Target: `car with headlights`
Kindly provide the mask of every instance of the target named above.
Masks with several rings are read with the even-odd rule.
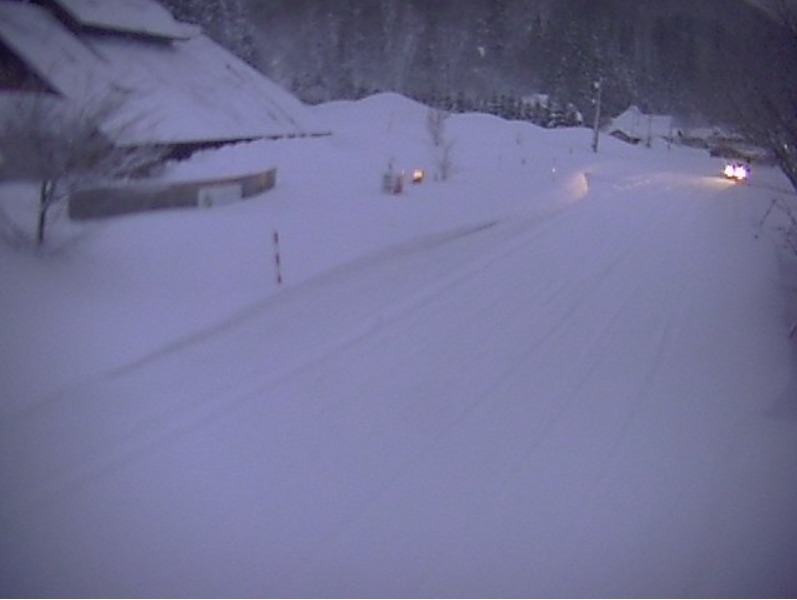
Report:
[[[750,174],[750,168],[747,163],[737,162],[727,162],[723,169],[723,175],[728,179],[739,182],[747,180]]]

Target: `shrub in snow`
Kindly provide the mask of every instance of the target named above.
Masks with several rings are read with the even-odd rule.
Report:
[[[2,125],[0,129],[0,155],[4,156],[1,166],[3,179],[36,181],[39,187],[35,237],[36,246],[44,245],[48,217],[53,207],[67,199],[75,189],[101,181],[113,180],[144,174],[163,161],[164,150],[152,147],[118,147],[112,142],[121,131],[109,131],[103,126],[124,101],[124,96],[107,94],[95,99],[90,99],[78,106],[44,94],[19,94],[5,99],[2,109]]]
[[[446,134],[446,123],[451,114],[447,111],[434,108],[430,108],[427,114],[427,130],[429,134],[433,149],[433,158],[436,169],[436,178],[442,181],[446,181],[451,175],[453,166],[452,157],[453,141],[448,138]]]

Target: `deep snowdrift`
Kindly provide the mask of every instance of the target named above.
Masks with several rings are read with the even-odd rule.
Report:
[[[760,168],[749,186],[721,181],[718,162],[690,149],[634,148],[603,138],[599,155],[591,154],[587,130],[548,131],[483,115],[455,115],[448,123],[456,170],[451,181],[410,186],[401,197],[379,192],[385,167],[434,169],[423,107],[396,95],[315,107],[336,131],[331,138],[248,144],[202,155],[166,174],[173,179],[277,165],[279,186],[260,198],[222,208],[131,216],[89,226],[62,225],[52,242],[60,252],[37,258],[2,248],[0,383],[0,579],[10,595],[263,596],[733,596],[794,595],[797,546],[797,404],[784,289],[773,250],[777,238],[769,223],[753,238],[780,176]],[[279,231],[285,286],[275,285],[272,232]]]

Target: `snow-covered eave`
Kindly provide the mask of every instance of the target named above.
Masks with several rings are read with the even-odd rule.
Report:
[[[192,32],[186,32],[182,34],[166,34],[154,31],[150,31],[133,28],[126,28],[122,26],[115,26],[113,30],[110,30],[106,27],[90,23],[86,23],[81,26],[87,33],[94,34],[105,34],[109,33],[131,36],[163,43],[179,42],[189,40],[196,36],[201,34],[201,30],[197,27],[196,31]]]
[[[262,140],[273,140],[302,139],[332,136],[332,131],[327,131],[266,133],[258,135],[225,136],[211,137],[183,137],[179,136],[171,137],[166,136],[160,137],[129,137],[117,139],[115,145],[121,148],[144,146],[217,146]]]
[[[101,31],[136,35],[166,41],[186,40],[201,33],[201,28],[175,20],[169,11],[156,2],[149,0],[51,0],[54,4],[79,26]]]

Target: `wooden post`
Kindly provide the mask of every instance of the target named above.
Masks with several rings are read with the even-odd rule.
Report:
[[[274,252],[275,268],[276,282],[278,287],[281,287],[283,282],[281,267],[281,262],[279,242],[279,233],[275,230],[273,233],[273,246]]]

